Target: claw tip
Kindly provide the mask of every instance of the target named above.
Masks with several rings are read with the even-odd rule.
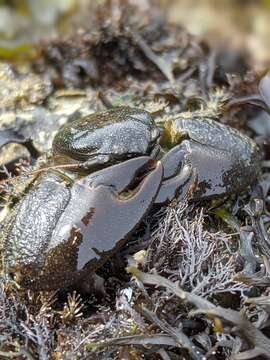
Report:
[[[157,164],[160,162],[155,159],[150,158],[148,162],[148,165],[150,169],[154,169],[157,165]]]

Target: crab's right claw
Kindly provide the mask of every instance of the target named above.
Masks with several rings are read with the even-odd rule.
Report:
[[[82,269],[86,264],[93,264],[93,270],[97,267],[122,245],[124,240],[141,221],[153,203],[159,190],[163,174],[163,167],[161,163],[154,160],[149,157],[142,157],[129,160],[102,170],[85,178],[77,185],[82,187],[80,191],[85,191],[85,205],[88,206],[88,211],[83,211],[89,215],[72,223],[83,240],[78,247],[77,266],[78,270]],[[61,224],[61,229],[65,228],[65,224]]]
[[[95,172],[86,177],[84,181],[89,186],[92,188],[96,188],[101,185],[105,186],[109,188],[117,193],[120,193],[131,189],[134,185],[137,180],[138,184],[144,177],[150,176],[152,169],[158,178],[161,171],[163,175],[162,165],[155,160],[147,156],[141,156],[143,157],[134,158],[110,167],[105,168],[101,170]],[[143,181],[140,183],[143,184]]]

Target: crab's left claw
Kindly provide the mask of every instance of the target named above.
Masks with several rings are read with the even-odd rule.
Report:
[[[163,174],[163,167],[161,163],[154,160],[149,157],[139,157],[99,171],[88,176],[75,183],[72,188],[71,198],[68,207],[65,212],[65,216],[60,219],[54,232],[52,243],[56,243],[61,239],[65,238],[69,242],[77,244],[77,270],[85,269],[94,271],[104,263],[112,253],[116,251],[122,244],[129,234],[140,222],[150,208],[158,192],[161,182]],[[80,195],[80,201],[78,204],[78,192]]]

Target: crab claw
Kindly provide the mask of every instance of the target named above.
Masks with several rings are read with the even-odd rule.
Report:
[[[71,192],[71,198],[63,216],[61,217],[53,234],[51,244],[57,244],[65,242],[77,245],[76,271],[84,269],[94,271],[104,263],[112,253],[116,251],[122,244],[131,231],[138,225],[152,204],[158,192],[161,182],[163,174],[163,167],[161,163],[154,160],[149,157],[139,157],[107,168],[90,175],[76,182],[73,186]]]
[[[175,198],[179,200],[184,198],[187,194],[190,188],[196,181],[196,177],[191,165],[191,164],[186,161],[186,159],[188,152],[180,145],[173,148],[163,157],[161,161],[164,168],[164,172],[163,179],[159,192],[155,200],[155,204],[159,204],[160,205],[165,204],[171,201]]]
[[[124,162],[101,170],[93,173],[85,178],[82,182],[85,183],[92,188],[96,188],[101,185],[109,187],[118,194],[129,189],[141,178],[151,171],[155,169],[156,167],[161,168],[160,164],[157,164],[157,161],[147,156],[141,156],[143,157],[134,158],[130,160]]]

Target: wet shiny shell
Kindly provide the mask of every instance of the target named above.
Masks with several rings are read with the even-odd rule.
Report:
[[[55,137],[53,143],[53,153],[56,155],[63,155],[73,159],[83,161],[98,155],[108,155],[117,160],[122,160],[137,156],[149,154],[156,143],[156,141],[160,135],[158,130],[150,114],[143,110],[127,107],[117,107],[106,111],[93,114],[65,125],[61,128]]]
[[[237,130],[211,119],[207,118],[202,119],[195,118],[191,119],[180,119],[168,124],[169,130],[172,138],[184,133],[187,139],[182,142],[181,147],[187,152],[186,161],[191,163],[197,175],[197,189],[193,196],[198,199],[226,195],[243,191],[256,180],[261,170],[261,151],[254,141]]]

